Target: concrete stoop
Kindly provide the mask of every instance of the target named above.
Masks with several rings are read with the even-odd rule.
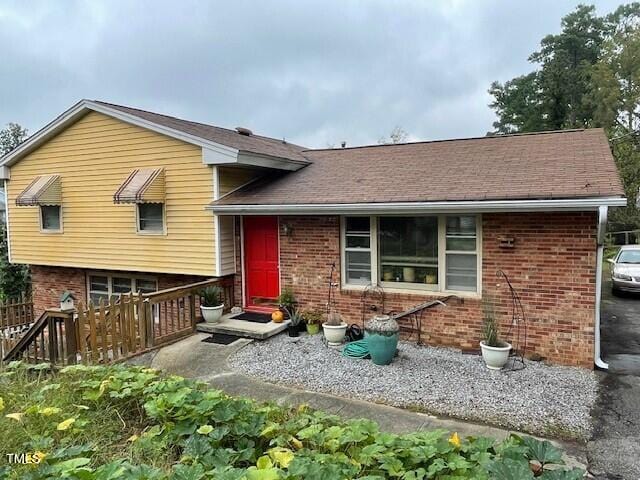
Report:
[[[273,323],[275,322],[263,323],[252,322],[231,318],[236,314],[228,314],[223,316],[219,322],[213,323],[199,323],[196,328],[198,332],[211,333],[218,333],[238,336],[262,340],[266,339],[282,332],[287,329],[289,322],[288,320],[281,323]]]

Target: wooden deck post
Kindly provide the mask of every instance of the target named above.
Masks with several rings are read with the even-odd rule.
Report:
[[[78,343],[76,323],[74,319],[74,314],[70,313],[64,320],[64,328],[66,340],[66,362],[68,365],[77,363],[77,357]]]

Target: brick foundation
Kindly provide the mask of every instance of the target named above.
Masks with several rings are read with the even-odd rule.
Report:
[[[593,368],[596,246],[596,218],[594,212],[574,213],[523,213],[483,215],[482,268],[483,295],[491,294],[496,300],[496,311],[506,331],[510,318],[510,297],[503,281],[497,278],[496,270],[504,270],[521,296],[528,322],[528,353],[540,355],[551,362]],[[325,309],[327,298],[328,265],[333,262],[340,266],[339,233],[339,217],[304,217],[286,217],[286,221],[292,228],[292,235],[288,237],[280,231],[280,263],[282,288],[292,288],[302,308]],[[481,336],[481,300],[466,298],[460,302],[451,300],[449,307],[433,309],[423,317],[423,340],[432,345],[443,345],[476,350]],[[361,292],[342,289],[336,296],[338,310],[347,322],[359,322],[361,317]],[[386,309],[398,311],[437,297],[419,294],[394,294],[386,291]],[[515,237],[515,249],[499,248],[500,236]],[[239,282],[236,289],[236,301],[241,302]],[[340,277],[339,266],[336,278]]]
[[[89,274],[116,276],[119,273],[129,275],[148,275],[157,278],[159,290],[170,288],[206,280],[208,277],[172,274],[160,274],[139,272],[116,272],[89,270],[74,268],[42,266],[32,265],[31,269],[34,306],[34,312],[37,317],[46,309],[59,307],[59,298],[61,293],[66,290],[71,291],[78,300],[86,304],[87,298],[87,278]]]

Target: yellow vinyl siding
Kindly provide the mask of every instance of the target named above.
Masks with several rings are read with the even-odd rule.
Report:
[[[212,214],[203,208],[213,199],[213,169],[202,163],[201,148],[112,118],[96,112],[91,112],[13,166],[8,187],[11,250],[13,261],[20,263],[113,270],[204,275],[215,275],[215,228]],[[135,168],[165,168],[166,235],[141,235],[136,233],[136,205],[114,205],[113,194]],[[15,199],[37,175],[57,174],[61,176],[63,234],[44,234],[39,231],[39,207],[16,207]]]
[[[221,274],[228,274],[236,272],[235,256],[235,222],[234,217],[222,216],[219,219],[219,233],[220,237],[219,241]],[[219,196],[223,196],[243,185],[257,178],[263,174],[262,170],[255,169],[231,167],[218,167],[218,177],[219,183],[218,188]]]
[[[223,196],[243,185],[257,178],[263,174],[261,170],[245,168],[231,167],[218,167],[219,171],[218,176],[220,184],[219,187],[219,195]]]

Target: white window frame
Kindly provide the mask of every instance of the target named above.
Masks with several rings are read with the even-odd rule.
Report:
[[[108,289],[107,294],[107,303],[113,294],[113,278],[127,278],[132,280],[132,292],[137,293],[137,281],[140,280],[154,281],[156,286],[156,292],[158,289],[158,281],[157,277],[147,275],[143,275],[123,273],[112,273],[93,271],[91,272],[87,272],[86,282],[87,304],[91,301],[91,293],[105,293],[103,292],[91,291],[91,277],[107,277],[107,285]]]
[[[377,250],[377,240],[376,217],[371,217],[364,215],[350,215],[341,217],[341,266],[342,278],[346,280],[346,252],[367,252],[370,254],[371,264],[370,270],[372,281],[377,277],[377,262],[375,262],[375,258],[374,251]],[[351,217],[369,218],[370,228],[370,244],[368,249],[364,248],[346,248],[346,217],[353,218]],[[366,284],[349,284],[350,287],[366,287]]]
[[[167,222],[166,203],[162,203],[158,202],[162,205],[162,230],[144,230],[140,229],[140,205],[143,205],[145,203],[139,203],[135,204],[135,215],[136,229],[136,233],[140,235],[154,235],[158,236],[167,235]]]
[[[340,246],[341,268],[341,288],[347,290],[363,290],[367,285],[351,284],[346,282],[346,217],[370,217],[370,224],[371,275],[372,279],[371,284],[381,286],[387,291],[393,293],[401,293],[421,295],[449,295],[453,294],[464,297],[480,298],[482,290],[482,215],[473,213],[453,213],[434,215],[381,215],[377,216],[357,215],[345,215],[340,217]],[[438,285],[418,284],[412,284],[400,282],[386,282],[379,279],[380,263],[378,244],[378,233],[379,217],[398,216],[402,217],[413,216],[438,217]],[[475,291],[467,290],[446,290],[446,257],[447,253],[476,255],[477,282]],[[463,216],[474,216],[476,220],[476,251],[446,251],[446,220],[448,216],[458,217]]]
[[[63,209],[62,205],[40,205],[38,207],[39,214],[40,230],[41,233],[50,234],[58,234],[63,233]],[[59,207],[59,225],[60,225],[58,229],[48,229],[44,228],[43,213],[43,207],[53,207]]]

